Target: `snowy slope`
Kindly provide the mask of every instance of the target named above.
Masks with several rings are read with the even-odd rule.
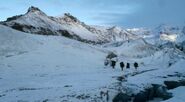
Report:
[[[31,34],[27,34],[19,31],[15,31],[15,30],[9,28],[2,25],[0,25],[0,45],[1,43],[0,50],[0,56],[11,56],[15,54],[18,54],[25,53],[32,50],[36,49],[41,43],[33,38]]]
[[[1,47],[0,52],[3,52],[0,57],[0,102],[25,101],[31,102],[38,101],[59,102],[57,101],[70,102],[95,102],[93,101],[101,102],[106,100],[106,97],[100,98],[100,91],[104,92],[109,91],[109,102],[123,89],[123,92],[127,92],[127,90],[133,90],[130,92],[137,92],[152,84],[163,84],[163,81],[168,80],[180,80],[177,76],[166,78],[162,78],[175,73],[184,73],[184,55],[174,49],[162,49],[154,50],[155,47],[147,43],[143,39],[135,40],[130,40],[122,43],[117,47],[108,45],[105,47],[94,46],[63,37],[59,36],[50,36],[36,35],[20,32],[1,25],[0,28],[0,36]],[[109,67],[104,67],[103,63],[108,51],[115,51],[113,50],[120,51],[120,54],[118,62],[122,61],[131,63],[131,69],[125,69],[123,73],[117,63],[116,65],[116,70]],[[135,70],[132,65],[136,60],[139,64],[139,69]],[[128,76],[121,83],[117,78],[124,75]],[[141,57],[132,56],[135,54],[140,54],[143,56]],[[171,60],[175,62],[169,67],[168,65]],[[124,56],[121,54],[130,54],[130,56]],[[26,51],[26,53],[18,53],[18,52]],[[7,50],[12,48],[12,51]],[[7,56],[11,54],[11,56]]]
[[[134,89],[136,93],[140,90],[143,90],[143,88],[148,87],[152,84],[155,84],[164,85],[164,81],[171,80],[176,81],[184,79],[184,77],[183,76],[185,71],[183,67],[184,65],[184,60],[180,60],[180,61],[171,67],[169,68],[160,68],[156,70],[152,71],[149,71],[145,73],[136,75],[137,76],[129,77],[128,77],[127,81],[124,86],[131,87],[129,88],[134,88]],[[175,76],[176,73],[180,75],[182,74],[182,76]],[[174,75],[174,77],[168,77],[168,75]],[[131,85],[133,84],[137,86],[129,86],[129,84]],[[160,65],[157,67],[161,67]],[[155,70],[155,67],[154,68]]]
[[[4,40],[0,39],[2,43],[5,39],[13,39],[9,45],[9,43],[5,43],[7,49],[13,45],[15,46],[24,45],[22,49],[18,47],[14,48],[13,51],[17,50],[21,51],[26,49],[29,52],[16,55],[16,52],[12,57],[8,57],[0,56],[0,97],[0,102],[25,101],[41,101],[48,100],[52,102],[56,102],[66,100],[76,102],[82,102],[81,98],[76,98],[82,95],[88,96],[91,94],[88,100],[92,100],[100,91],[100,89],[113,83],[117,81],[111,77],[122,74],[119,70],[112,73],[112,69],[103,69],[103,62],[105,54],[104,50],[73,40],[67,39],[63,37],[51,36],[44,36],[27,34],[16,31],[7,27],[1,26],[0,34],[4,37]],[[28,44],[30,49],[36,45],[38,45],[35,50],[27,49]],[[4,51],[4,49],[0,49],[0,51]],[[3,53],[6,55],[8,52]],[[29,44],[28,42],[34,42]],[[88,99],[84,99],[85,102]]]

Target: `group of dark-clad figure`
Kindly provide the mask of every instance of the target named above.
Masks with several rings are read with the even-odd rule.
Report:
[[[113,54],[115,53],[110,53],[106,58],[106,59],[104,63],[105,67],[106,66],[110,65],[114,70],[117,62],[118,62],[117,59],[117,55]],[[126,62],[128,63],[120,62],[119,64],[122,71],[123,71],[124,67],[127,69],[131,68],[130,67],[130,63]],[[137,70],[137,69],[139,66],[137,62],[134,62],[133,65],[136,70]]]
[[[108,61],[107,59],[104,64],[106,66],[110,65],[113,69],[115,69],[116,63],[116,61],[112,60]],[[126,63],[124,64],[124,62],[120,62],[119,64],[122,71],[123,71],[123,70],[125,66],[128,70],[130,67],[130,63]],[[135,63],[133,65],[136,70],[139,66],[137,62],[133,62]],[[125,65],[126,64],[126,67]]]

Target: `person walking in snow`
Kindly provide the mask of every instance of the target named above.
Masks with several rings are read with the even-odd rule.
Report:
[[[130,67],[130,63],[127,63],[126,68],[129,69]]]
[[[104,64],[106,67],[109,63],[108,59],[107,58],[104,62]]]
[[[116,64],[116,61],[112,60],[111,63],[112,68],[114,69]]]
[[[122,72],[124,67],[125,66],[123,62],[120,62],[120,65]]]
[[[100,91],[100,98],[103,99],[104,93],[103,91]]]
[[[108,102],[109,100],[109,91],[107,89],[106,96],[106,101]]]
[[[108,102],[109,100],[109,92],[108,89],[105,93],[105,91],[100,91],[100,97],[103,102],[105,102],[105,100]]]
[[[135,61],[134,66],[137,71],[138,66],[139,67],[137,62],[136,63]]]

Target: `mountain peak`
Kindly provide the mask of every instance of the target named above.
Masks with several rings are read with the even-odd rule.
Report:
[[[28,8],[28,12],[42,11],[38,8],[33,6],[32,6]]]
[[[121,28],[117,26],[113,26],[113,27],[110,28],[112,29],[121,29]]]
[[[38,8],[33,6],[32,6],[28,8],[27,14],[30,13],[36,13],[36,12],[40,14],[47,15],[45,13]]]
[[[117,32],[117,33],[122,31],[123,29],[119,27],[115,26],[114,26],[112,27],[111,27],[108,29],[107,30],[115,32]]]

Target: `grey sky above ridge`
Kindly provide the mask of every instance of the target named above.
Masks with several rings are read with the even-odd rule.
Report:
[[[39,8],[47,14],[47,15],[52,16],[60,16],[64,14],[62,13],[68,12],[80,19],[82,21],[88,24],[93,25],[115,25],[125,27],[152,27],[156,26],[160,24],[183,25],[185,25],[185,12],[184,14],[185,6],[185,0],[1,0],[0,3],[0,20],[6,20],[6,18],[10,17],[15,15],[24,14],[30,6],[35,6]]]

